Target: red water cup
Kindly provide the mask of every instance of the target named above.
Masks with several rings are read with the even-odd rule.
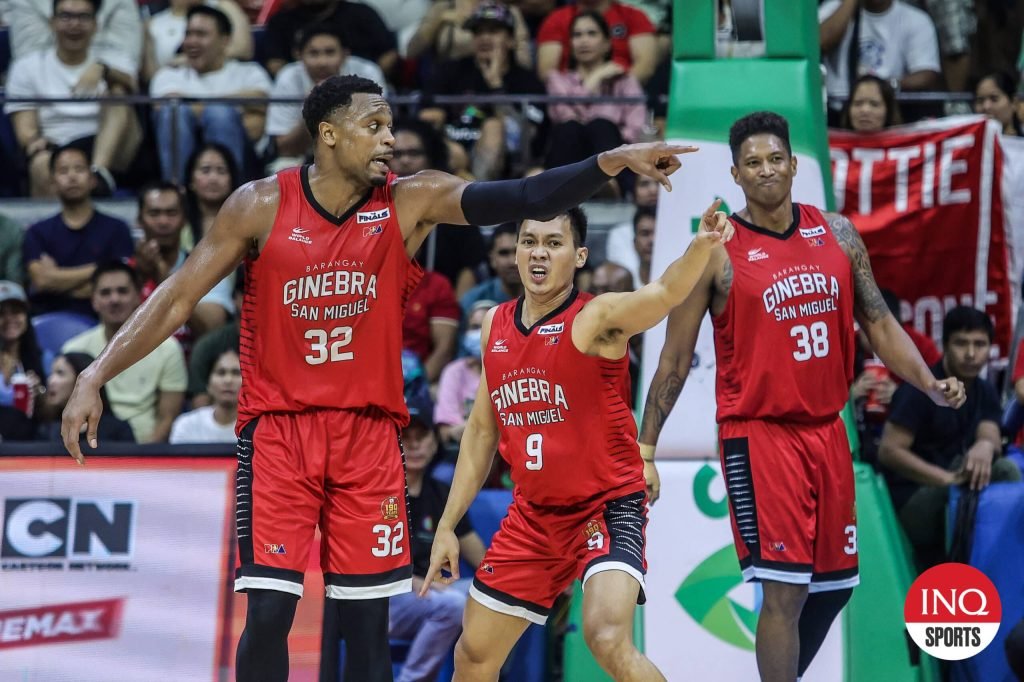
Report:
[[[22,412],[27,416],[31,417],[33,413],[33,398],[28,377],[26,374],[19,372],[14,375],[11,380],[11,384],[13,393],[13,407]]]
[[[864,372],[870,376],[877,382],[890,378],[890,372],[879,359],[876,357],[865,361],[864,366]],[[866,392],[865,407],[865,413],[872,415],[881,415],[887,413],[889,407],[879,401],[878,392],[875,388],[871,388]]]

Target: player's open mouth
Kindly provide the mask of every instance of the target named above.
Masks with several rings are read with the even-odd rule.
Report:
[[[389,169],[388,162],[392,158],[391,155],[383,155],[374,158],[371,163],[379,169],[386,173]]]
[[[535,282],[540,282],[544,280],[547,274],[547,269],[543,267],[539,266],[533,266],[530,270],[530,275],[531,279]]]

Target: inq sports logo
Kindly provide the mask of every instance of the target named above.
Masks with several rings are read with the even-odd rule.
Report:
[[[689,615],[710,634],[719,639],[747,651],[753,651],[758,613],[757,608],[748,608],[731,597],[730,593],[743,583],[734,546],[729,544],[716,551],[700,563],[683,581],[675,593],[676,600]],[[696,474],[693,485],[694,502],[700,511],[709,518],[716,519],[727,517],[730,512],[726,495],[717,500],[711,498],[710,489],[719,473],[706,464]]]

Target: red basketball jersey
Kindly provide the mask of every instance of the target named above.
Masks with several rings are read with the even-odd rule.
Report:
[[[392,416],[402,426],[409,417],[404,402],[401,358],[403,304],[422,276],[422,269],[407,257],[392,193],[393,174],[389,174],[385,185],[373,188],[357,205],[338,218],[317,203],[308,183],[308,166],[281,171],[277,176],[281,198],[272,231],[262,251],[247,261],[247,283],[241,321],[240,356],[243,381],[239,399],[239,427],[263,412],[295,412],[315,408],[359,408],[374,405]]]
[[[733,280],[724,311],[713,319],[717,360],[717,420],[762,418],[812,423],[834,418],[848,401],[854,354],[854,292],[852,266],[818,208],[794,203],[793,224],[783,233],[774,233],[751,224],[735,215],[729,217],[736,229],[735,237],[725,245],[733,268]]]
[[[499,452],[510,465],[517,497],[537,505],[566,506],[604,494],[614,497],[644,488],[643,470],[637,443],[637,429],[630,405],[630,385],[627,356],[614,361],[584,354],[575,347],[570,336],[573,320],[591,296],[574,290],[564,304],[528,329],[521,323],[522,298],[501,304],[494,314],[484,354],[487,385],[500,432]]]

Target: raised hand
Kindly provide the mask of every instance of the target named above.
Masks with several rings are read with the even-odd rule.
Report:
[[[725,212],[718,210],[722,203],[722,199],[716,199],[705,211],[702,215],[700,227],[695,238],[699,240],[703,240],[714,243],[720,242],[724,243],[730,240],[735,234],[735,229]]]
[[[677,156],[698,151],[698,147],[669,144],[659,141],[626,145],[601,153],[598,158],[599,165],[606,174],[613,176],[627,168],[638,174],[654,178],[670,192],[672,187],[669,176],[682,166]]]

